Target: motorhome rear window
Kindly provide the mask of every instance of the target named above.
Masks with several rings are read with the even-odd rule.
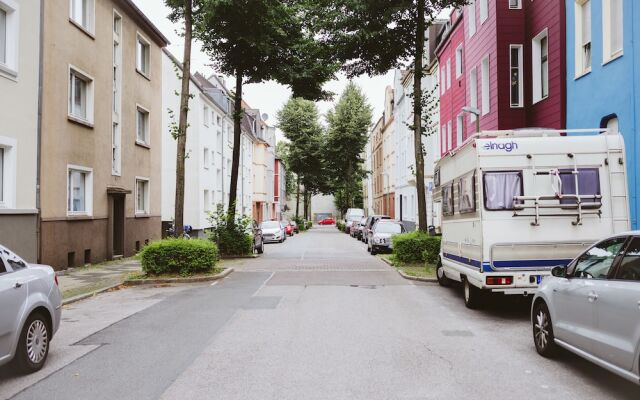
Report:
[[[442,211],[444,216],[450,216],[454,214],[453,188],[453,183],[449,183],[449,184],[442,186]]]
[[[461,177],[459,181],[459,211],[461,214],[466,213],[472,213],[476,211],[475,190],[475,174],[471,174],[464,177]]]
[[[579,196],[595,196],[601,194],[600,188],[599,173],[598,168],[578,168],[578,172],[577,176]],[[560,169],[560,177],[562,184],[562,195],[576,195],[576,182],[575,175],[572,173],[573,169]],[[560,199],[560,204],[575,204],[577,203],[576,199]],[[599,200],[591,199],[582,199],[583,202],[595,202],[599,203]]]
[[[484,198],[485,208],[492,211],[505,210],[514,210],[514,196],[523,196],[522,171],[502,171],[500,172],[486,172],[483,177],[484,181]]]

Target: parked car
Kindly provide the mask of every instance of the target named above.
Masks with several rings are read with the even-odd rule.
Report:
[[[533,300],[531,316],[534,342],[537,352],[546,357],[554,355],[558,347],[566,349],[624,378],[640,385],[640,230],[612,236],[595,244],[567,265],[553,268],[552,275],[543,280]]]
[[[264,240],[262,231],[258,223],[254,219],[251,226],[251,233],[253,237],[253,250],[259,254],[263,254],[264,250]]]
[[[285,234],[288,236],[293,236],[294,234],[294,228],[290,221],[287,220],[283,220],[282,222],[284,226],[285,230]]]
[[[390,216],[384,215],[373,215],[368,217],[363,228],[363,235],[361,240],[366,243],[368,244],[369,231],[371,230],[374,224],[380,220],[390,220],[391,218]]]
[[[286,237],[283,225],[278,221],[264,221],[260,226],[262,231],[263,237],[265,243],[272,243],[276,242],[281,243],[285,241]]]
[[[356,238],[361,225],[363,220],[366,220],[366,217],[362,217],[357,221],[355,221],[351,224],[349,233],[351,237]]]
[[[344,221],[345,223],[344,232],[350,235],[351,231],[351,227],[354,223],[357,224],[364,215],[364,210],[359,208],[349,208],[346,213]]]
[[[362,240],[362,237],[367,217],[362,217],[356,229],[354,237],[358,239],[358,240]]]
[[[43,265],[29,264],[8,249],[0,245],[0,366],[13,361],[16,368],[22,372],[29,373],[40,370],[45,364],[49,351],[50,343],[60,324],[62,299],[55,272],[51,267]]]
[[[293,229],[296,234],[300,232],[299,226],[298,225],[296,221],[290,221],[291,226],[292,224]]]
[[[318,221],[319,225],[335,225],[336,222],[335,219],[331,218],[325,218],[325,219]]]
[[[368,251],[373,255],[383,251],[390,251],[393,247],[391,238],[398,234],[405,233],[406,231],[403,224],[401,222],[393,220],[385,220],[381,219],[373,225],[372,229],[369,231],[368,246]]]

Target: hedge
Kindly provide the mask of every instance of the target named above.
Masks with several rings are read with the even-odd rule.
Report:
[[[440,250],[441,237],[437,236],[431,236],[425,232],[416,231],[410,233],[402,234],[392,237],[393,245],[393,252],[395,256],[400,262],[407,263],[415,263],[426,262],[432,264],[437,263]]]
[[[212,270],[215,266],[219,258],[219,254],[217,246],[213,243],[207,240],[195,239],[182,239],[172,238],[154,242],[144,247],[140,254],[143,271],[148,275],[174,274],[187,275],[191,275],[198,272],[206,272]]]

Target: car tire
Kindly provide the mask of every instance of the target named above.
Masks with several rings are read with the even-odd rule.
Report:
[[[482,301],[482,290],[473,285],[469,283],[465,276],[463,280],[463,290],[465,306],[470,309],[475,309],[480,308]]]
[[[367,251],[370,252],[371,252],[371,248],[368,244],[367,246]]]
[[[41,369],[44,365],[48,355],[51,337],[51,330],[48,319],[40,312],[34,312],[29,316],[25,322],[21,332],[14,361],[17,369],[21,372],[26,373],[32,373]]]
[[[371,255],[376,255],[378,252],[375,247],[376,246],[371,246],[371,252],[370,250]]]
[[[544,301],[539,301],[534,307],[532,315],[532,326],[534,343],[537,351],[541,356],[549,358],[554,356],[557,352],[557,346],[554,340],[553,327],[552,322],[548,308]]]
[[[262,241],[260,245],[261,246],[257,248],[257,253],[259,254],[263,254],[264,252],[264,241]]]
[[[444,268],[441,261],[439,261],[436,267],[436,274],[437,280],[440,285],[444,287],[448,287],[451,286],[451,281],[446,275],[444,271]]]

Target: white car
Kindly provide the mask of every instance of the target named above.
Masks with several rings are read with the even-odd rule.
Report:
[[[281,222],[277,221],[265,221],[261,223],[260,228],[262,231],[264,243],[281,243],[286,240],[286,236],[284,227]]]
[[[59,327],[61,314],[62,298],[58,286],[55,272],[51,267],[42,265],[29,264],[14,253],[0,245],[0,366],[13,361],[17,369],[26,373],[34,372],[42,368],[46,360],[51,340]]]
[[[553,355],[559,346],[568,350],[624,378],[640,385],[640,230],[612,236],[597,243],[574,260],[566,267],[555,267],[552,271],[552,276],[545,278],[533,299],[532,315],[533,338],[537,352],[546,357]]]

